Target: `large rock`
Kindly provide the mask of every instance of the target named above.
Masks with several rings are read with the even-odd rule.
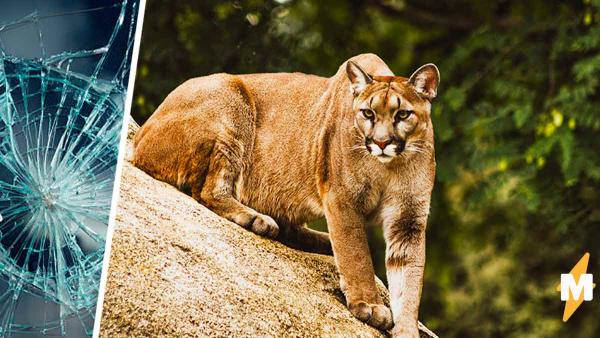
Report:
[[[207,336],[298,336],[350,336],[377,337],[385,335],[354,318],[346,308],[332,257],[301,252],[287,247],[275,241],[260,237],[220,217],[170,185],[155,180],[126,161],[123,168],[118,206],[100,331],[101,337],[180,336],[190,337]],[[436,337],[423,327],[422,337]],[[388,297],[385,288],[379,283],[381,293],[387,301]]]

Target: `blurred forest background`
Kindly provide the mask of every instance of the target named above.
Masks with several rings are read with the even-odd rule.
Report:
[[[380,55],[397,74],[407,76],[420,65],[432,61],[440,67],[442,81],[432,110],[436,133],[437,177],[427,234],[428,256],[420,319],[442,337],[600,337],[600,307],[597,301],[585,303],[566,324],[561,321],[564,304],[555,289],[562,273],[567,273],[586,251],[591,252],[589,271],[600,276],[600,0],[556,1],[538,0],[530,1],[414,0],[299,1],[166,1],[152,0],[147,3],[132,115],[142,124],[171,90],[188,78],[219,72],[234,73],[296,71],[331,76],[345,59],[365,51]],[[378,229],[371,228],[371,246],[379,277],[384,278],[384,246]]]

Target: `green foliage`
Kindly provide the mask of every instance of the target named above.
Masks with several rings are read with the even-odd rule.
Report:
[[[443,337],[600,337],[600,308],[588,302],[566,323],[561,322],[563,304],[554,289],[562,273],[568,271],[586,251],[591,252],[591,271],[599,274],[600,184],[600,159],[598,135],[600,128],[600,1],[437,1],[277,1],[154,1],[147,3],[133,114],[142,123],[173,88],[188,78],[221,71],[235,73],[278,71],[300,71],[330,76],[346,58],[366,51],[380,55],[398,75],[408,75],[421,64],[434,61],[441,69],[442,81],[432,114],[436,131],[437,179],[428,231],[428,258],[421,319]],[[371,246],[378,274],[384,278],[382,233],[372,228]]]

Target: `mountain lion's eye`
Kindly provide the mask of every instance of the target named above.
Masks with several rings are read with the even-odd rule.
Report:
[[[401,110],[397,112],[396,117],[397,120],[404,120],[410,116],[413,112],[414,111],[408,110]]]
[[[374,112],[370,109],[361,109],[361,111],[364,117],[368,119],[370,119],[374,118]]]

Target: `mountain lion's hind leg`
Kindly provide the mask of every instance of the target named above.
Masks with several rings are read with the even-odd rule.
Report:
[[[249,160],[254,138],[255,109],[252,97],[241,80],[231,76],[225,76],[223,80],[223,86],[219,91],[210,94],[211,105],[205,109],[217,112],[210,116],[214,119],[207,118],[206,123],[214,129],[217,136],[210,157],[207,175],[203,184],[199,182],[192,182],[192,196],[217,214],[259,235],[275,238],[279,232],[279,228],[277,224],[270,216],[264,215],[241,203],[236,198],[236,184],[243,173],[243,169]]]
[[[221,144],[217,141],[210,159],[209,169],[203,186],[199,187],[195,186],[192,190],[192,196],[217,214],[259,235],[274,238],[278,235],[279,228],[275,221],[270,217],[259,213],[253,209],[242,204],[234,197],[235,187],[235,183],[240,175],[241,161],[234,162],[228,158],[240,158],[237,156],[231,156],[231,149],[225,145]]]
[[[329,236],[326,232],[317,231],[309,228],[304,224],[300,225],[292,225],[284,227],[284,231],[280,233],[281,241],[288,246],[302,251],[328,255],[333,255],[333,253]]]

